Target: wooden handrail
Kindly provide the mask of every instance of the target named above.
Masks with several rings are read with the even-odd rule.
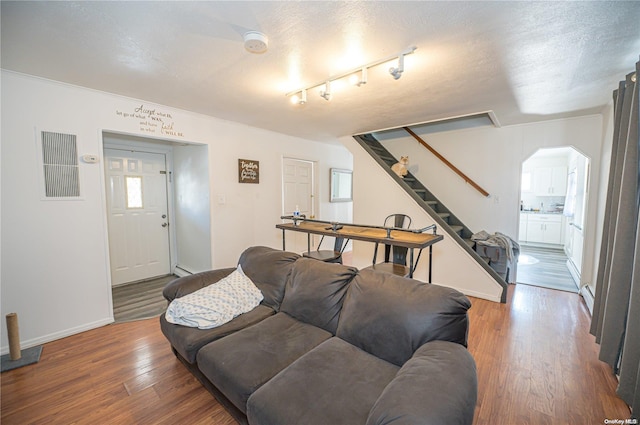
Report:
[[[416,140],[450,168],[460,176],[465,182],[469,184],[482,194],[483,196],[488,197],[489,193],[481,187],[451,163],[438,152],[415,133],[411,129],[407,127],[403,127],[409,134],[413,136]]]

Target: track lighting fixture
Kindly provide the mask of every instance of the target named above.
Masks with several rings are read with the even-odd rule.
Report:
[[[291,101],[293,104],[297,104],[304,105],[307,101],[307,89],[303,89],[299,91],[299,95],[295,94],[290,97]]]
[[[306,103],[307,99],[307,90],[317,88],[321,88],[319,92],[320,96],[328,101],[332,99],[332,82],[344,79],[348,79],[351,84],[360,87],[368,83],[368,69],[379,65],[386,64],[397,59],[397,66],[389,68],[389,72],[396,81],[401,77],[404,71],[404,60],[405,56],[413,53],[418,48],[414,46],[400,53],[350,70],[341,74],[329,77],[327,80],[287,93],[286,96],[290,98],[292,103],[302,105]]]
[[[331,98],[331,81],[328,80],[325,84],[324,88],[320,91],[320,96],[324,98],[325,100],[329,101]]]
[[[401,77],[403,72],[404,72],[404,54],[402,54],[398,56],[398,66],[389,68],[389,72],[393,77],[396,81],[397,80]]]
[[[357,73],[352,74],[348,81],[352,84],[359,87],[367,83],[367,68],[363,67],[361,71],[359,77]]]

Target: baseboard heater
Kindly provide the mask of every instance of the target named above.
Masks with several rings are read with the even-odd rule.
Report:
[[[580,289],[580,293],[582,296],[591,314],[593,313],[594,302],[595,298],[593,294],[589,285],[585,283]]]
[[[569,258],[566,262],[567,267],[577,287],[579,288],[581,283],[580,281],[581,279],[581,275],[580,271],[576,266],[573,261]]]

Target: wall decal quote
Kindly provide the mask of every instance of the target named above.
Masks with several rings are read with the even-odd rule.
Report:
[[[174,123],[172,115],[155,108],[145,107],[143,103],[140,107],[135,107],[132,112],[127,112],[116,110],[116,115],[126,119],[138,120],[139,125],[139,129],[141,132],[158,134],[176,137],[184,137],[183,133],[174,129]]]

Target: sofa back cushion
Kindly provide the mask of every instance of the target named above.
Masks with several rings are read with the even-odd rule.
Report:
[[[239,263],[245,275],[249,277],[254,284],[260,289],[264,297],[262,304],[270,307],[278,311],[284,296],[284,289],[290,272],[294,263],[301,257],[295,253],[278,250],[272,248],[261,246],[247,248],[240,256]]]
[[[299,320],[323,329],[335,335],[338,322],[348,285],[359,271],[355,268],[335,263],[326,263],[318,260],[307,258],[300,258],[293,266],[285,291],[284,299],[280,310]]]
[[[374,355],[399,366],[403,365],[421,345],[432,340],[443,340],[458,343],[466,346],[468,327],[467,311],[471,304],[468,298],[454,289],[426,283],[389,274],[376,272],[369,270],[362,270],[350,285],[342,310],[337,331],[337,336]]]

